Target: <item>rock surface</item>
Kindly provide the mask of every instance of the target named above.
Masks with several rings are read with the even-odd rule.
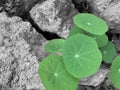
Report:
[[[73,26],[72,17],[78,13],[78,12],[74,7],[74,5],[73,5],[71,0],[45,0],[47,1],[42,2],[44,3],[38,4],[35,6],[34,6],[30,12],[30,14],[35,23],[38,25],[41,30],[50,32],[55,33],[60,36],[66,38],[68,34],[70,28]]]
[[[0,11],[6,11],[10,14],[8,15],[15,15],[25,17],[24,15],[26,15],[26,13],[30,11],[30,10],[37,2],[41,2],[45,0],[0,0]]]
[[[112,32],[116,33],[120,33],[120,1],[118,0],[87,0],[87,2],[91,5],[92,11],[91,12],[101,17],[106,20],[106,21],[108,24],[110,29],[112,29]]]
[[[16,90],[29,90],[33,89],[44,90],[44,88],[40,80],[37,72],[38,68],[39,62],[46,54],[43,48],[44,44],[46,41],[42,35],[37,33],[34,28],[32,28],[31,24],[28,22],[22,21],[22,19],[18,17],[14,17],[16,16],[10,18],[3,12],[4,13],[0,13],[0,86],[4,86],[9,88],[8,90],[10,90],[10,88],[13,88]],[[6,90],[1,87],[0,89]]]

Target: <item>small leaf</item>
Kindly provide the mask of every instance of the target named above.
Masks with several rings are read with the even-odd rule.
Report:
[[[102,56],[100,50],[99,52],[98,46],[95,40],[92,38],[82,34],[77,34],[67,39],[64,45],[63,50],[63,61],[66,68],[68,72],[74,76],[74,77],[78,78],[82,78],[92,75],[97,72],[98,69],[100,65],[102,60]]]
[[[39,69],[38,73],[39,73],[41,79],[46,89],[44,90],[77,90],[78,83],[79,79],[77,79],[71,75],[67,72],[62,61],[62,58],[59,56],[52,55],[47,57],[41,62],[40,61]]]
[[[107,35],[103,34],[105,35],[97,35],[89,34],[87,35],[95,39],[98,45],[98,47],[102,47],[106,45],[108,41],[108,39]]]
[[[81,34],[85,32],[76,26],[74,27],[70,30],[68,38],[79,33]]]
[[[107,63],[112,63],[116,54],[116,50],[114,44],[112,42],[108,41],[107,45],[100,48],[101,54],[102,52],[103,61]]]
[[[64,39],[54,39],[50,41],[45,45],[45,50],[50,53],[61,52],[65,41]]]
[[[116,88],[120,89],[120,56],[117,56],[113,62],[111,67],[110,74],[110,79]]]
[[[98,17],[92,14],[84,13],[81,14],[79,14],[74,17],[73,20],[76,26],[83,30],[86,30],[84,31],[88,32],[92,34],[99,35],[104,35],[105,33],[106,31],[107,33],[108,27],[105,21]]]

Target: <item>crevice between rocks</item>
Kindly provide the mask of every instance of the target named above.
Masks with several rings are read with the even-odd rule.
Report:
[[[91,8],[89,4],[86,0],[72,0],[72,1],[75,6],[75,7],[80,13],[85,12],[91,12]]]
[[[38,26],[33,20],[30,15],[29,13],[27,17],[29,18],[27,20],[31,23],[32,27],[36,29],[37,32],[41,34],[48,40],[57,39],[62,38],[55,33],[48,32],[46,31],[42,31]]]

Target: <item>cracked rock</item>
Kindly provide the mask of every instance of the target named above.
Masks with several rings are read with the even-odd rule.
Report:
[[[1,13],[0,14],[0,85],[5,87],[0,87],[0,90],[29,90],[33,89],[40,90],[44,90],[44,86],[42,84],[40,78],[39,80],[38,71],[37,73],[38,69],[39,62],[46,54],[46,53],[43,48],[44,44],[46,41],[44,37],[40,34],[37,33],[34,28],[32,28],[31,24],[28,22],[22,21],[22,19],[18,17],[15,16],[10,18],[10,17],[7,16],[5,12]],[[4,89],[7,87],[8,87],[8,89]],[[14,89],[9,89],[12,88]]]
[[[68,34],[69,30],[73,25],[72,17],[78,13],[77,9],[74,8],[74,5],[73,5],[71,0],[47,0],[43,2],[43,3],[35,5],[30,12],[30,14],[35,23],[38,25],[41,30],[50,32],[55,33],[60,36],[66,38]]]
[[[112,32],[116,33],[120,33],[120,1],[118,0],[87,0],[89,4],[90,4],[92,9],[92,13],[93,13],[101,17],[105,20],[107,21],[105,22],[107,22],[109,26],[112,31]]]

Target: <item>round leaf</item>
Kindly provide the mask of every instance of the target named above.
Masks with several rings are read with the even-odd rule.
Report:
[[[112,63],[116,54],[116,50],[114,44],[112,42],[108,41],[107,45],[100,48],[102,54],[103,60],[104,62],[108,63]]]
[[[50,53],[59,52],[61,52],[65,41],[64,39],[54,39],[50,41],[45,45],[45,50]]]
[[[67,39],[64,45],[63,50],[63,61],[68,72],[77,78],[83,78],[91,75],[95,73],[96,73],[96,72],[98,69],[101,63],[102,59],[102,57],[97,45],[96,41],[92,38],[82,34],[78,34],[76,35],[75,35]]]
[[[107,33],[108,27],[105,21],[98,17],[92,14],[84,13],[80,14],[79,14],[74,17],[73,20],[76,26],[77,26],[83,30],[84,30],[92,34],[98,35],[102,35],[105,34],[106,31]]]
[[[62,58],[59,56],[58,56],[53,55],[49,56],[46,58],[41,62],[40,63],[39,68],[39,72],[38,70],[41,79],[46,89],[47,90],[77,90],[78,83],[79,79],[77,79],[71,75],[67,72],[62,61]]]
[[[97,35],[89,34],[87,35],[95,39],[98,45],[98,47],[102,47],[106,45],[108,41],[108,39],[107,35],[103,34],[105,35]]]
[[[111,68],[110,75],[110,79],[116,88],[120,89],[120,56],[117,56],[113,62]]]
[[[76,26],[74,27],[70,30],[68,38],[79,33],[81,34],[84,33],[83,30],[82,30]]]

